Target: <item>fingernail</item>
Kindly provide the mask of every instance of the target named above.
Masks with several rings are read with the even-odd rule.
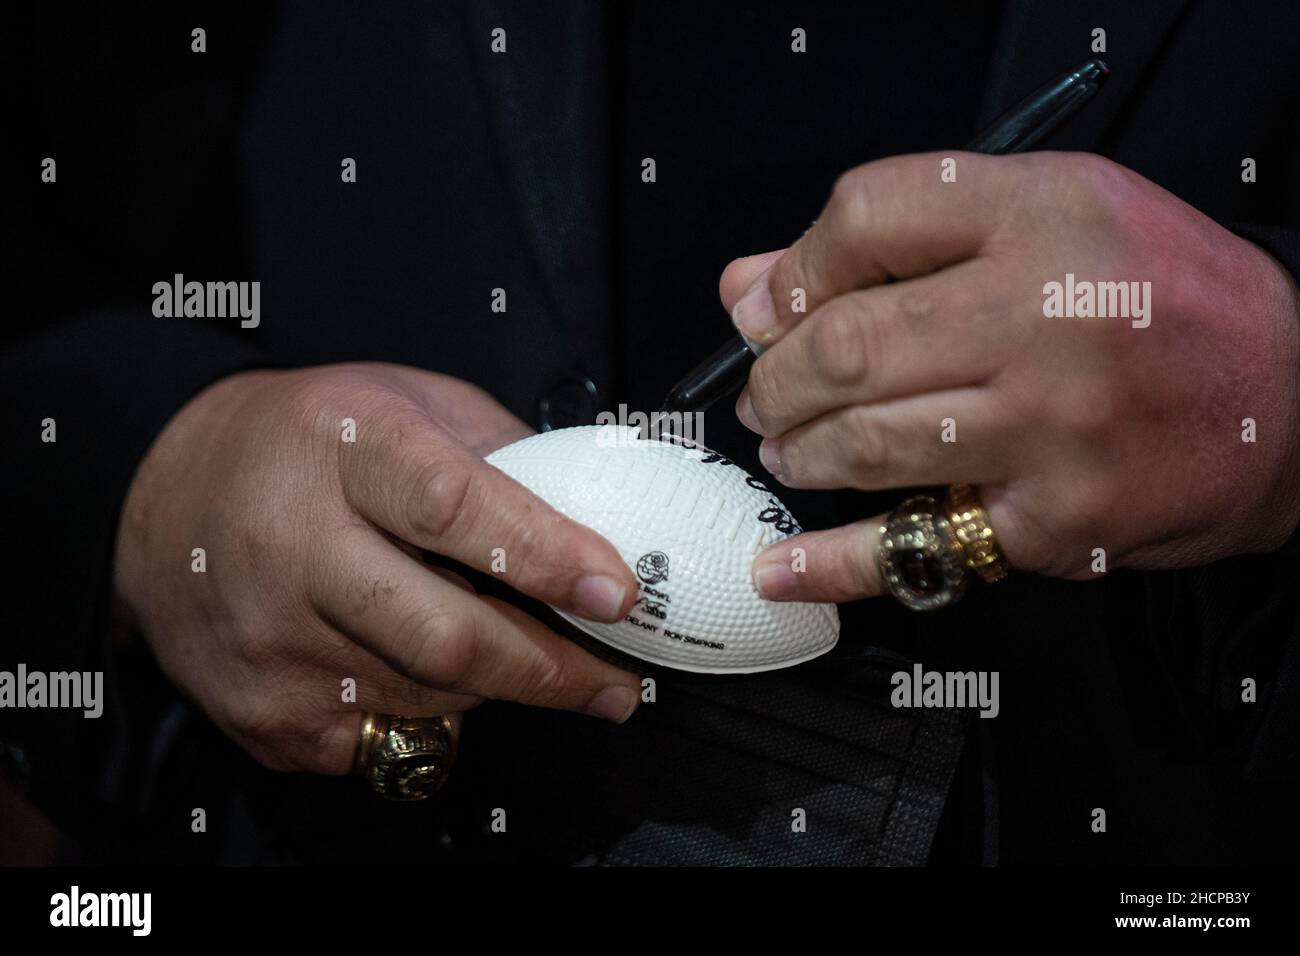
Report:
[[[760,461],[769,472],[776,477],[781,478],[781,462],[779,442],[772,439],[766,439],[760,444],[759,451]]]
[[[756,587],[761,597],[768,600],[779,600],[793,596],[797,589],[797,581],[794,571],[783,561],[758,566],[754,569],[753,578]]]
[[[736,410],[737,417],[744,426],[752,431],[756,432],[760,430],[749,391],[745,389],[738,400]]]
[[[625,593],[625,587],[614,579],[606,576],[593,575],[580,578],[575,591],[575,603],[580,616],[596,621],[613,622],[619,620]]]
[[[732,313],[733,322],[740,331],[750,338],[761,343],[769,341],[776,329],[778,319],[768,286],[768,276],[764,275],[750,287],[733,308]]]
[[[638,695],[630,688],[615,685],[608,687],[601,691],[589,706],[588,711],[590,715],[621,724],[627,720],[636,708],[638,703]]]

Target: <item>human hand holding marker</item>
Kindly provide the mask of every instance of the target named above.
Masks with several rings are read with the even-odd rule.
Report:
[[[736,407],[741,421],[764,437],[761,458],[781,482],[792,487],[880,489],[965,482],[977,483],[1006,558],[1014,568],[1081,580],[1096,574],[1095,549],[1105,549],[1106,567],[1175,568],[1280,546],[1300,522],[1300,336],[1296,288],[1273,258],[1131,171],[1091,154],[1042,153],[1003,158],[947,153],[890,158],[846,172],[814,226],[788,250],[734,261],[722,275],[721,297],[742,333],[766,346]],[[771,599],[840,601],[879,594],[883,587],[875,557],[882,516],[836,530],[810,533],[772,547],[755,561],[755,583]],[[1053,317],[1048,285],[1123,282],[1131,295],[1126,316]],[[805,549],[807,574],[791,571],[790,548]],[[956,156],[956,182],[942,181],[942,160]],[[795,289],[803,289],[806,311],[793,311]]]
[[[967,151],[995,155],[1009,154],[1025,150],[1039,142],[1091,100],[1110,74],[1104,60],[1092,59],[1044,85],[998,117],[966,146]],[[666,397],[661,411],[668,413],[696,413],[704,411],[720,398],[741,387],[750,367],[765,345],[737,334],[675,384]]]

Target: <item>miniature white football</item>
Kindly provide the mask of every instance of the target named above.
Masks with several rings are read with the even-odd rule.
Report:
[[[835,605],[764,601],[751,581],[752,560],[764,547],[800,531],[798,524],[765,485],[716,452],[667,438],[641,439],[636,427],[599,424],[540,433],[495,451],[486,460],[525,486],[566,516],[599,532],[618,550],[638,579],[638,600],[624,620],[611,624],[588,621],[555,609],[576,627],[623,652],[653,663],[703,673],[754,672],[792,666],[828,652],[838,640],[839,620]]]

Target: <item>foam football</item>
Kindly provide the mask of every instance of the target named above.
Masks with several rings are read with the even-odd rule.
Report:
[[[796,665],[830,651],[839,637],[839,620],[835,605],[764,601],[751,581],[752,559],[768,545],[799,532],[800,526],[768,488],[724,457],[699,446],[666,438],[642,439],[635,427],[604,425],[561,429],[535,435],[497,450],[486,459],[568,517],[599,532],[617,549],[638,579],[638,601],[623,621],[609,624],[584,620],[557,608],[557,612],[581,630],[623,652],[649,662],[689,671],[720,674],[763,671]]]

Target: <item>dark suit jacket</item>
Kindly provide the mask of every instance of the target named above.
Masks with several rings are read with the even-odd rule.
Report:
[[[726,681],[660,672],[657,701],[625,726],[489,703],[467,721],[462,759],[444,795],[431,805],[383,806],[352,781],[280,776],[258,768],[170,689],[142,652],[108,653],[110,556],[117,515],[136,463],[169,416],[203,386],[237,369],[382,358],[475,380],[533,424],[549,399],[558,425],[591,420],[573,381],[590,377],[610,403],[653,409],[670,381],[729,333],[712,288],[721,264],[665,260],[679,284],[644,306],[656,326],[611,320],[607,18],[596,5],[481,2],[432,5],[283,4],[90,23],[43,6],[40,39],[45,81],[38,153],[58,157],[58,183],[36,192],[32,271],[45,300],[7,328],[2,362],[12,556],[0,666],[110,671],[111,713],[97,722],[58,712],[0,712],[10,773],[98,858],[267,861],[923,863],[928,857],[1009,862],[1164,862],[1294,859],[1300,754],[1300,548],[1163,574],[1115,574],[1089,585],[1018,576],[934,616],[909,615],[883,600],[843,608],[844,636],[835,654],[788,672]],[[1092,27],[1106,28],[1112,78],[1097,101],[1044,145],[1100,152],[1159,183],[1300,271],[1297,21],[1287,3],[1006,4],[980,109],[985,121],[1051,76],[1089,56]],[[888,706],[889,674],[915,658],[934,668],[1000,670],[1003,714],[994,722]],[[263,281],[262,327],[151,317],[151,285],[173,275]],[[868,515],[898,495],[794,495],[788,499],[809,528]],[[802,198],[784,210],[780,236],[736,235],[735,255],[788,242],[815,212]],[[752,438],[726,422],[710,441],[756,472]],[[496,25],[509,27],[511,55],[494,58],[485,39]],[[209,839],[189,839],[189,811],[208,808]],[[188,53],[189,29],[209,24],[206,60]],[[339,157],[358,158],[359,183],[340,186]],[[483,829],[496,807],[508,810],[508,839]],[[35,440],[44,417],[59,421],[56,446]],[[492,288],[509,288],[509,312],[488,312]],[[1259,702],[1240,702],[1242,677],[1259,681]],[[1108,833],[1090,831],[1092,808],[1108,809]],[[1258,160],[1259,182],[1240,182],[1244,156]],[[692,195],[661,182],[666,209]],[[791,834],[792,809],[807,811],[808,833]],[[736,197],[754,171],[737,156]]]

